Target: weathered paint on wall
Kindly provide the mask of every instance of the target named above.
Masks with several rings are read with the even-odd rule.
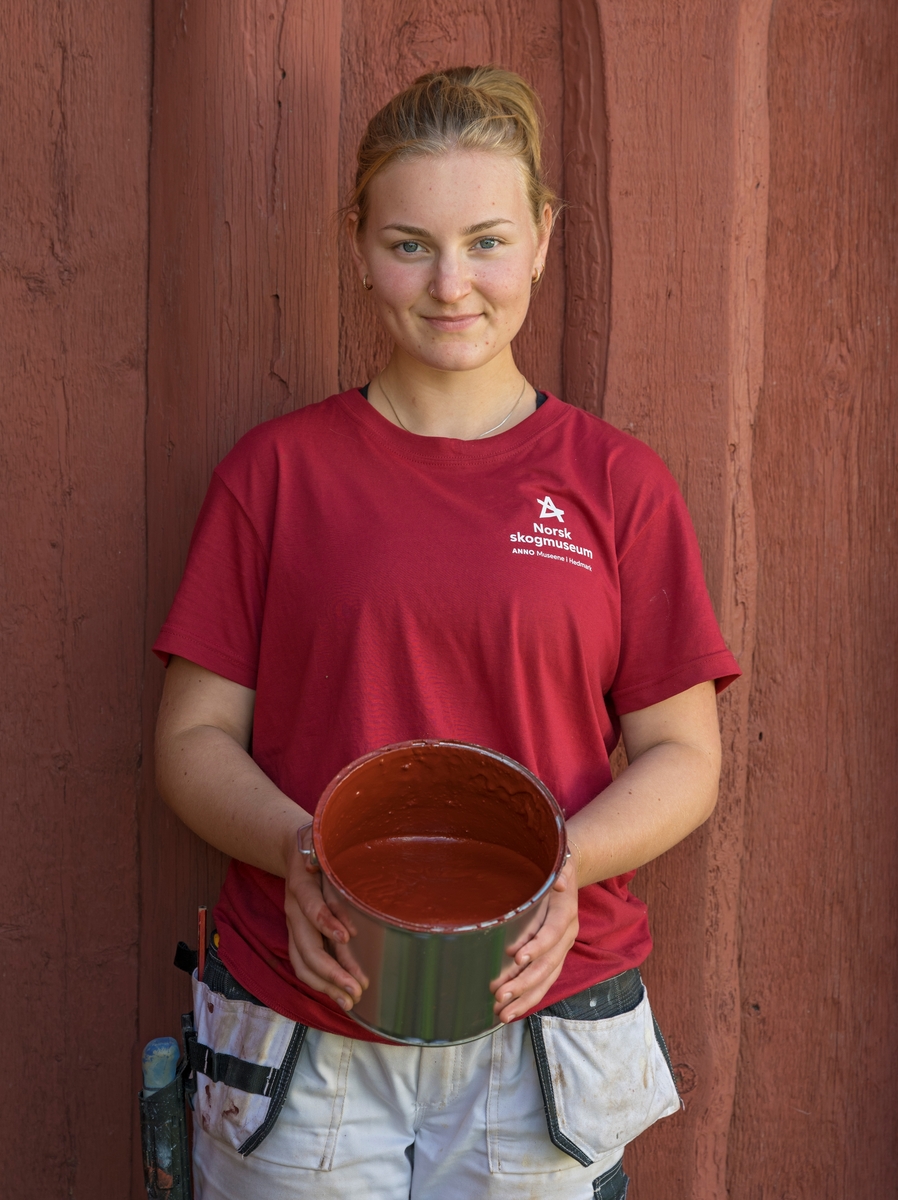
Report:
[[[742,1003],[735,1113],[729,1141],[728,1177],[731,1197],[893,1195],[898,1164],[898,1040],[895,1033],[898,894],[896,596],[898,581],[898,372],[895,299],[898,280],[898,9],[888,0],[814,4],[781,0],[774,6],[770,32],[770,197],[764,387],[757,418],[752,472],[758,527],[758,630],[752,691],[740,932]]]
[[[141,1195],[135,1140],[136,1056],[145,1037],[175,1030],[190,991],[169,964],[176,939],[192,939],[196,903],[213,901],[224,864],[157,804],[147,763],[136,817],[141,691],[144,745],[151,739],[162,670],[145,654],[177,584],[191,527],[214,463],[257,421],[369,377],[385,354],[332,218],[351,178],[353,148],[368,113],[400,85],[438,63],[497,59],[527,74],[546,101],[552,175],[568,204],[520,349],[529,377],[651,442],[680,479],[697,523],[713,600],[747,675],[721,702],[727,762],[718,814],[696,837],[641,873],[658,946],[645,971],[685,1090],[686,1113],[651,1130],[627,1156],[638,1200],[887,1195],[894,1177],[896,1044],[888,996],[895,988],[896,701],[894,616],[896,423],[890,306],[895,287],[898,11],[885,0],[728,0],[720,6],[647,0],[505,0],[489,12],[467,0],[361,3],[156,0],[150,191],[147,195],[149,13],[116,13],[81,0],[73,7],[3,17],[4,205],[0,212],[0,298],[5,372],[3,465],[10,499],[4,537],[8,689],[2,737],[12,829],[3,871],[4,1022],[19,1031],[3,1102],[17,1196],[123,1194]],[[35,1102],[25,1109],[11,1085],[28,1071]],[[140,885],[140,982],[136,976],[138,832]],[[147,314],[149,401],[143,447]]]
[[[143,447],[145,408],[147,173],[151,13],[148,5],[37,4],[4,6],[0,19],[0,373],[2,384],[0,587],[4,684],[0,728],[3,822],[0,880],[0,1023],[3,1031],[3,1070],[0,1079],[0,1176],[5,1194],[21,1198],[126,1196],[132,1174],[132,1082],[129,1069],[137,1001],[138,886],[135,805],[139,768],[145,593]]]
[[[150,202],[149,361],[150,402],[147,425],[148,560],[151,565],[146,638],[149,646],[157,633],[179,582],[190,533],[213,468],[243,432],[262,421],[337,390],[337,271],[333,218],[338,204],[337,183],[341,12],[339,2],[259,5],[248,0],[182,5],[161,0],[156,3],[154,109]],[[224,858],[194,837],[156,799],[148,763],[141,807],[142,914],[140,1040],[179,1029],[178,1014],[191,1006],[188,978],[170,967],[177,939],[196,941],[194,922],[197,904],[214,904],[225,866]],[[144,709],[145,739],[151,745],[162,680],[159,662],[149,654]]]
[[[598,3],[606,77],[605,103],[608,132],[608,203],[613,267],[605,417],[656,447],[678,478],[695,519],[712,598],[725,633],[746,675],[720,702],[726,764],[718,807],[710,822],[685,843],[640,873],[637,888],[649,902],[656,948],[644,972],[669,1041],[686,1106],[683,1116],[655,1127],[627,1156],[641,1196],[725,1196],[726,1143],[732,1114],[739,1035],[737,937],[748,704],[755,619],[753,596],[756,565],[750,483],[751,421],[759,390],[763,324],[764,241],[766,234],[764,63],[766,8],[764,4],[729,4],[710,12],[701,2],[671,6],[660,1],[636,6]]]

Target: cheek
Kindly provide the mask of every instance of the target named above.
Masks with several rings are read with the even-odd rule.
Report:
[[[478,273],[472,281],[488,301],[492,302],[501,313],[510,321],[525,314],[529,305],[531,293],[531,279],[529,267],[509,263],[489,272]]]
[[[377,293],[379,302],[391,309],[402,309],[414,302],[422,293],[426,284],[426,274],[419,268],[389,260],[377,265]]]

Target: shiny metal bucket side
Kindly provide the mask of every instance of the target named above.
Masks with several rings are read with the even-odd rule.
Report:
[[[495,751],[462,743],[418,741],[389,746],[358,759],[342,771],[323,794],[313,825],[313,842],[322,873],[324,898],[353,934],[347,947],[370,982],[350,1015],[367,1029],[404,1044],[447,1045],[473,1040],[498,1029],[489,985],[509,962],[508,949],[526,940],[542,923],[550,890],[564,862],[566,846],[563,814],[546,786],[521,765]],[[473,836],[501,845],[526,846],[530,857],[545,869],[545,879],[538,891],[519,907],[495,919],[464,927],[430,927],[386,918],[353,895],[335,873],[328,856],[329,845],[422,831],[426,826],[434,836]],[[385,798],[382,807],[368,799],[371,791]],[[369,808],[359,820],[358,808]]]
[[[354,934],[348,945],[370,984],[350,1014],[360,1024],[379,1035],[405,1044],[448,1045],[474,1040],[493,1032],[499,1025],[493,1012],[494,998],[488,986],[508,961],[507,948],[523,935],[538,928],[544,917],[546,894],[513,919],[483,928],[472,928],[457,932],[424,932],[402,928],[365,913],[352,904],[325,878],[323,889],[328,904]]]

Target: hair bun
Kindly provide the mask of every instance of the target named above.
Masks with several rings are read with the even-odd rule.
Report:
[[[371,119],[359,146],[355,186],[345,211],[357,210],[361,227],[367,214],[367,188],[373,178],[392,162],[413,156],[444,153],[452,149],[493,150],[519,159],[524,167],[528,198],[535,223],[541,222],[546,203],[557,212],[558,199],[545,180],[542,162],[542,132],[541,107],[536,93],[520,75],[494,65],[451,67],[421,75],[410,86],[395,96]]]

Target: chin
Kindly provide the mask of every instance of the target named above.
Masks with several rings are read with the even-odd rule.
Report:
[[[471,371],[487,365],[500,351],[486,354],[479,353],[474,355],[423,355],[417,356],[419,361],[435,370],[448,371]]]
[[[476,344],[466,344],[458,341],[452,342],[448,340],[412,345],[399,343],[407,354],[432,369],[451,371],[470,371],[486,365],[505,350],[509,342],[505,339],[497,339],[485,345],[481,338]]]

